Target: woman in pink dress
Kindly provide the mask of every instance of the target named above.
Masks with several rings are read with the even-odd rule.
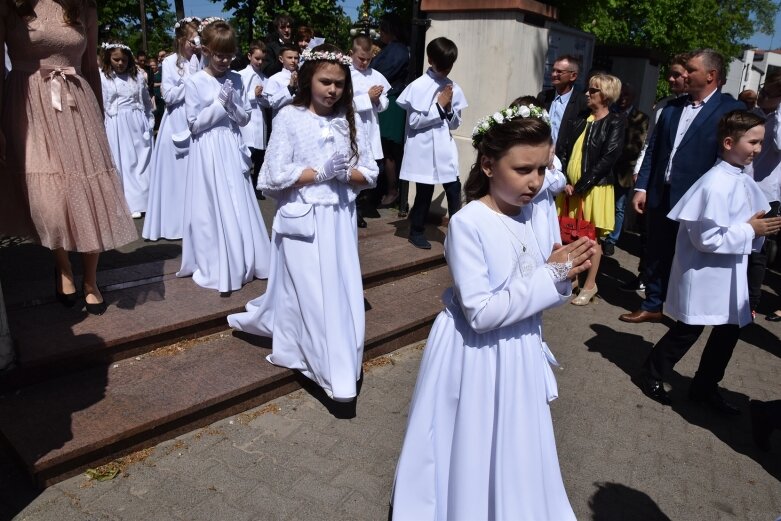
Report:
[[[100,315],[107,308],[96,282],[99,252],[119,247],[134,240],[137,236],[113,163],[103,123],[100,83],[96,59],[97,14],[94,0],[0,0],[0,49],[6,43],[12,68],[0,92],[2,107],[0,158],[6,163],[0,171],[0,234],[30,236],[40,244],[53,250],[56,264],[55,289],[57,299],[68,307],[75,304],[77,291],[68,252],[81,252],[84,266],[83,289],[87,312]]]

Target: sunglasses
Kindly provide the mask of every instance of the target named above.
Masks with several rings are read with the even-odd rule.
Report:
[[[595,94],[601,92],[601,89],[593,87],[589,87],[586,91],[590,94]]]
[[[561,75],[569,73],[570,74],[574,72],[575,71],[570,70],[566,70],[554,69],[550,72],[553,74]]]

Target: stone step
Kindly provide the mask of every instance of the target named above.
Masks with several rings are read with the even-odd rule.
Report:
[[[179,279],[174,276],[179,261],[169,259],[100,272],[105,297],[111,305],[103,316],[96,317],[74,308],[68,309],[55,302],[42,303],[37,305],[18,305],[8,311],[9,324],[17,353],[17,367],[0,375],[0,391],[13,389],[95,364],[100,365],[134,357],[172,343],[218,332],[227,329],[225,318],[228,314],[243,310],[245,303],[265,291],[266,281],[255,280],[227,297],[221,297],[216,291],[200,288],[189,278]],[[431,250],[418,250],[406,241],[406,232],[400,235],[398,221],[387,219],[373,222],[370,228],[360,231],[359,252],[365,289],[444,264],[442,241],[434,242]],[[24,302],[35,302],[37,298],[31,297]]]
[[[0,396],[0,432],[38,484],[46,486],[118,457],[256,406],[299,387],[305,379],[291,371],[273,366],[263,359],[269,352],[270,340],[224,331],[213,335],[171,345],[133,358],[68,374]],[[431,323],[442,307],[441,294],[451,281],[447,267],[439,267],[367,289],[365,296],[369,308],[366,314],[366,360],[426,337]]]

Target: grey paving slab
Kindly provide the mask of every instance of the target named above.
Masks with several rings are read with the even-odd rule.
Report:
[[[605,262],[605,274],[599,281],[602,297],[584,310],[567,305],[545,314],[545,337],[563,367],[556,371],[560,394],[552,409],[561,467],[569,497],[579,519],[611,520],[725,520],[768,521],[781,515],[781,433],[772,436],[773,452],[763,455],[752,446],[747,399],[781,399],[778,377],[781,372],[781,325],[762,321],[745,329],[723,383],[726,395],[742,407],[742,417],[722,418],[687,402],[685,395],[706,338],[702,338],[678,366],[671,380],[673,407],[664,407],[645,398],[630,380],[654,343],[667,331],[667,324],[626,325],[617,316],[639,303],[639,296],[610,289],[634,272],[634,258],[619,250],[616,257]],[[335,420],[317,399],[303,390],[155,447],[144,460],[131,465],[113,481],[98,483],[79,475],[52,487],[15,510],[18,519],[62,521],[72,519],[140,519],[384,520],[410,399],[423,350],[412,344],[374,362],[367,367],[355,419]],[[766,287],[769,305],[778,304],[778,296]],[[0,471],[12,467],[0,457]]]

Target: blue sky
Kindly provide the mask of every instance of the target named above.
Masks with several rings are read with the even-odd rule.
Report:
[[[226,14],[222,12],[222,4],[212,2],[209,0],[184,0],[185,10],[187,16],[222,16]],[[775,19],[775,27],[779,30],[775,36],[758,33],[749,39],[748,43],[761,49],[769,48],[772,42],[773,48],[781,48],[781,12]],[[340,0],[343,6],[346,14],[354,20],[356,19],[359,6],[363,3],[362,0]]]
[[[185,16],[197,16],[201,17],[212,16],[222,16],[226,14],[222,10],[222,2],[215,3],[209,0],[184,0]],[[362,0],[341,0],[345,13],[353,19],[357,19],[358,6],[362,4]],[[173,2],[169,1],[172,11],[173,9]]]

